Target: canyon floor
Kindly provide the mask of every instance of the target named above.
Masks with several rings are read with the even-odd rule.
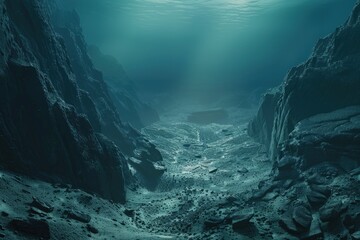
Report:
[[[285,190],[270,191],[272,187],[267,181],[272,165],[265,153],[264,148],[247,135],[247,124],[255,110],[243,109],[227,109],[228,118],[220,123],[197,124],[189,122],[187,118],[195,109],[181,111],[180,117],[177,110],[162,116],[162,120],[142,130],[145,135],[155,143],[163,155],[167,169],[155,191],[151,191],[134,183],[128,190],[126,205],[116,204],[73,188],[69,185],[55,185],[3,171],[0,172],[0,238],[9,239],[47,239],[50,235],[52,239],[213,239],[295,239],[285,231],[278,222],[283,206],[299,198],[298,188],[290,182],[285,182]],[[312,230],[302,239],[317,239],[320,229],[317,225]],[[339,191],[353,191],[341,188],[343,186],[351,187],[346,178],[336,181]],[[329,235],[329,239],[337,239],[337,235]],[[314,213],[313,219],[318,219],[318,213]],[[343,196],[339,193],[337,197]]]
[[[0,178],[1,197],[0,208],[2,215],[0,219],[0,234],[4,235],[6,239],[20,239],[29,237],[8,229],[9,221],[13,219],[25,219],[29,218],[44,219],[49,223],[52,239],[85,239],[89,238],[102,239],[187,239],[191,237],[195,239],[211,238],[216,239],[228,239],[241,238],[242,234],[233,231],[231,225],[220,223],[221,227],[205,229],[204,221],[216,221],[233,212],[238,208],[243,208],[246,199],[250,197],[252,191],[265,176],[269,173],[271,165],[260,145],[256,143],[246,133],[247,123],[255,111],[243,109],[231,109],[229,118],[223,123],[197,124],[187,121],[187,113],[178,116],[178,112],[169,113],[162,117],[162,121],[143,129],[143,133],[156,144],[163,155],[167,169],[155,191],[150,191],[141,187],[135,187],[128,190],[128,202],[124,205],[114,204],[97,197],[67,186],[57,186],[6,172],[2,172]],[[65,211],[73,211],[91,216],[90,222],[72,219]],[[33,206],[33,197],[55,209],[48,213],[42,211]],[[91,233],[91,226],[98,230],[98,233]],[[243,232],[244,236],[256,234],[251,232]]]

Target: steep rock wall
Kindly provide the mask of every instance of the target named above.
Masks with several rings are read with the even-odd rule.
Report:
[[[334,33],[320,40],[317,44],[312,55],[305,63],[293,68],[286,77],[284,82],[280,88],[280,96],[278,101],[269,101],[267,97],[261,105],[258,115],[249,127],[251,134],[255,136],[267,136],[271,130],[271,138],[269,142],[268,137],[258,137],[258,139],[269,146],[269,153],[272,159],[276,159],[283,145],[298,122],[316,114],[329,112],[352,105],[360,105],[360,46],[358,42],[360,38],[360,4],[358,1],[350,17],[343,26],[337,28]],[[270,130],[267,123],[274,121]],[[275,109],[275,114],[272,113],[271,109]],[[267,125],[266,130],[261,126]],[[263,116],[265,112],[267,116]]]
[[[38,0],[0,0],[0,145],[0,166],[6,169],[56,182],[64,182],[119,202],[125,202],[125,183],[131,179],[126,157],[137,157],[142,161],[161,162],[162,158],[158,150],[137,131],[122,123],[119,115],[110,97],[101,73],[93,68],[91,61],[86,52],[86,44],[82,36],[77,17],[70,14],[68,29],[61,25],[57,25],[51,20],[57,12],[52,1]]]

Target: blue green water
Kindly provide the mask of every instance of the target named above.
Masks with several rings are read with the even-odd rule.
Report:
[[[123,65],[130,77],[149,88],[160,89],[175,88],[181,85],[198,86],[213,85],[234,86],[247,89],[264,89],[279,84],[291,66],[297,65],[309,56],[313,47],[318,39],[330,33],[346,20],[356,0],[181,0],[63,0],[68,7],[75,8],[79,12],[86,37],[89,42],[97,45],[106,53],[114,55]]]

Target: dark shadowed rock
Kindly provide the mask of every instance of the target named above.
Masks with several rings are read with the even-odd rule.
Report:
[[[304,206],[297,206],[299,207],[295,207],[293,211],[292,217],[295,223],[304,228],[305,229],[309,229],[311,225],[312,221],[312,216],[311,212],[309,208]]]
[[[360,106],[352,106],[324,114],[319,114],[303,120],[299,122],[289,136],[289,139],[283,147],[281,151],[283,155],[288,155],[300,158],[302,160],[298,162],[298,169],[305,170],[319,164],[329,163],[322,168],[321,173],[324,177],[333,178],[338,174],[339,170],[346,171],[350,171],[359,166],[360,152],[360,140],[359,136],[360,126]],[[337,167],[331,165],[336,165]]]
[[[265,181],[263,181],[263,184],[259,184],[259,189],[254,191],[252,198],[255,199],[259,199],[264,197],[267,193],[271,191],[276,187],[277,187],[277,183],[272,181],[273,180],[269,179]]]
[[[275,164],[277,167],[278,172],[275,176],[276,179],[297,179],[299,176],[299,172],[297,168],[297,164],[298,158],[293,157],[289,156],[284,156]]]
[[[8,217],[9,215],[10,214],[4,211],[1,211],[1,216],[4,217]]]
[[[323,195],[327,197],[330,197],[331,193],[331,189],[328,186],[322,185],[311,184],[310,187],[311,190],[315,192],[321,193]]]
[[[292,217],[285,215],[283,215],[279,221],[279,224],[283,229],[292,234],[298,234],[300,232],[298,227],[296,226],[295,222],[294,222]]]
[[[135,215],[135,210],[131,209],[125,209],[124,212],[125,215],[129,217],[134,217]]]
[[[206,229],[217,227],[223,224],[224,223],[224,219],[218,218],[210,218],[204,221],[204,223],[205,228],[208,228]]]
[[[142,182],[144,186],[149,188],[150,189],[154,189],[156,186],[160,178],[164,173],[166,171],[166,167],[160,162],[153,162],[146,159],[139,159],[132,157],[128,159],[128,161],[130,165],[134,167],[141,176],[143,180]]]
[[[231,215],[233,229],[237,229],[238,230],[243,228],[249,225],[251,219],[253,218],[254,214],[254,209],[252,208],[248,208],[250,209],[245,209],[235,213]]]
[[[268,150],[270,148],[271,138],[273,127],[276,110],[277,105],[281,95],[280,89],[276,88],[270,90],[264,95],[262,99],[262,103],[254,119],[249,123],[248,128],[248,134],[253,137],[257,140],[265,145]]]
[[[33,219],[25,220],[16,219],[10,221],[9,226],[10,228],[23,234],[42,239],[50,239],[50,230],[49,226],[47,222],[43,220],[37,220]]]
[[[64,215],[69,218],[72,219],[79,221],[79,222],[88,223],[91,221],[91,217],[87,214],[77,211],[73,210],[66,210],[65,212],[64,210]]]
[[[42,211],[37,208],[32,207],[28,210],[29,216],[30,217],[34,217],[34,215],[40,216],[41,217],[45,217],[47,216],[45,212]]]
[[[30,204],[31,206],[41,210],[42,211],[48,213],[52,212],[54,208],[48,204],[43,202],[39,200],[35,197],[33,197],[33,200],[31,204]]]
[[[93,226],[89,224],[87,224],[86,227],[88,231],[95,234],[99,233],[98,229]]]
[[[309,231],[303,234],[300,238],[302,240],[313,240],[322,239],[324,235],[320,225],[319,219],[317,218],[313,218]]]
[[[342,212],[344,212],[346,209],[346,204],[343,204],[340,199],[336,199],[338,200],[333,200],[327,203],[319,209],[320,218],[322,222],[331,222],[339,219],[340,216]]]
[[[7,0],[2,2],[2,9],[0,31],[0,46],[7,46],[1,51],[0,64],[0,163],[3,168],[46,180],[67,183],[91,193],[97,193],[102,197],[118,202],[125,202],[125,185],[131,182],[131,175],[124,154],[128,157],[135,155],[135,150],[140,149],[145,153],[144,158],[150,161],[162,161],[160,152],[139,133],[130,126],[122,123],[120,114],[115,106],[101,72],[95,69],[87,53],[87,46],[82,33],[79,18],[75,12],[64,12],[54,8],[53,1],[35,0]]]
[[[209,171],[209,173],[214,173],[218,171],[218,168],[210,168]]]
[[[309,191],[306,196],[311,205],[315,207],[319,207],[321,206],[327,201],[328,197],[319,192],[313,191]]]

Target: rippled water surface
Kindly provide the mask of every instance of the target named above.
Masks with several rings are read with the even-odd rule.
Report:
[[[310,54],[313,47],[318,39],[327,35],[346,20],[356,0],[58,0],[59,3],[75,9],[79,12],[86,38],[89,43],[97,45],[104,52],[116,57],[131,77],[145,88],[154,90],[185,87],[198,89],[217,83],[216,90],[219,86],[232,89],[247,88],[260,88],[264,90],[279,84],[289,69],[305,60]]]
[[[106,0],[106,3],[111,10],[116,10],[121,14],[128,17],[130,16],[137,22],[149,26],[152,24],[159,24],[159,21],[175,21],[178,23],[194,23],[194,21],[200,21],[201,19],[208,23],[217,23],[213,25],[221,26],[228,24],[244,24],[248,20],[264,11],[288,4],[293,4],[297,1],[271,0],[184,0],[144,0],[120,1]]]

